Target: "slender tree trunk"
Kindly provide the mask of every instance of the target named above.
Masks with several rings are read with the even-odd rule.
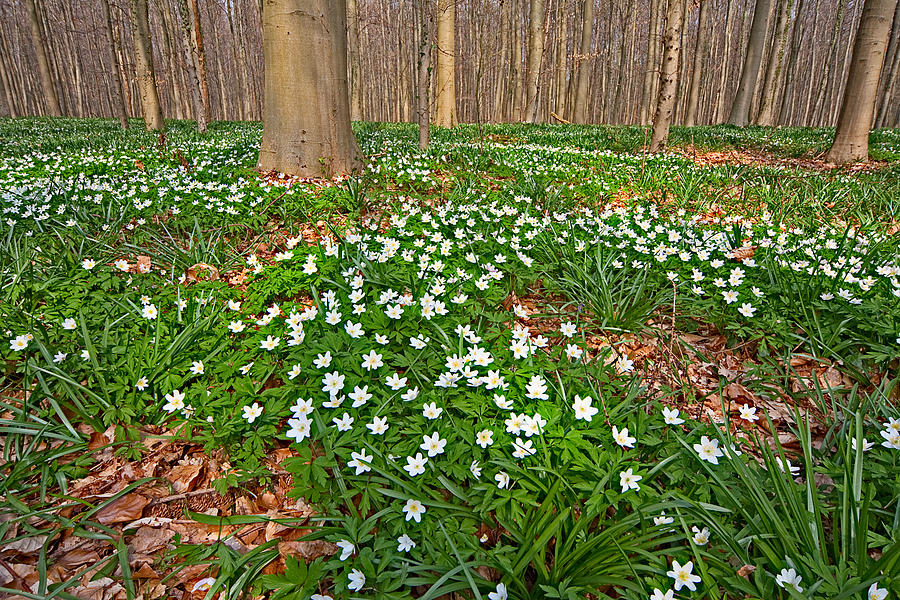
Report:
[[[430,144],[430,121],[429,98],[431,86],[430,81],[430,66],[432,51],[432,32],[434,16],[433,11],[433,0],[416,0],[418,33],[417,63],[416,102],[416,111],[419,133],[419,148],[424,149]]]
[[[768,31],[768,18],[772,0],[756,0],[749,41],[737,94],[733,102],[729,122],[731,124],[744,127],[749,124],[751,103],[755,92],[755,88]]]
[[[193,57],[195,55],[195,62],[200,89],[201,93],[204,125],[203,132],[206,128],[206,124],[211,120],[211,110],[204,40],[199,9],[198,0],[187,0],[187,6],[190,17],[191,48]]]
[[[835,19],[829,51],[825,56],[825,62],[817,85],[810,87],[810,90],[815,90],[816,94],[814,103],[811,108],[812,114],[807,116],[807,120],[814,119],[819,123],[825,110],[825,99],[828,86],[829,77],[834,69],[834,64],[837,60],[838,43],[841,36],[841,29],[846,8],[847,0],[840,0],[839,2],[837,15]]]
[[[496,82],[492,121],[499,122],[505,121],[504,110],[504,99],[508,90],[513,71],[512,58],[512,53],[509,47],[510,33],[510,20],[509,15],[511,8],[511,1],[502,3],[499,19],[500,39],[499,45],[500,61],[497,66],[501,71],[501,75]]]
[[[796,5],[790,44],[788,48],[788,54],[785,61],[788,67],[782,80],[782,90],[775,95],[778,99],[778,123],[794,123],[793,101],[797,95],[798,88],[797,83],[799,78],[798,73],[800,56],[799,52],[801,40],[802,23],[801,18],[804,4],[803,0],[798,0]],[[792,103],[787,102],[789,96]]]
[[[700,7],[698,18],[698,30],[696,47],[693,62],[686,115],[684,124],[687,126],[692,126],[696,124],[699,105],[701,79],[703,67],[703,60],[705,57],[708,41],[705,24],[707,20],[707,16],[708,8],[713,0],[699,0]]]
[[[583,0],[583,6],[580,35],[579,55],[576,60],[577,82],[577,87],[574,116],[575,122],[584,124],[588,122],[588,113],[589,101],[588,92],[590,71],[589,66],[593,64],[593,60],[589,59],[592,49],[592,38],[594,23],[594,0]]]
[[[732,63],[731,56],[732,41],[736,11],[733,7],[733,2],[726,0],[726,23],[724,32],[723,47],[723,57],[718,88],[718,92],[715,121],[717,123],[723,122],[725,118],[728,96],[726,93],[728,84],[729,67]]]
[[[777,7],[779,11],[775,30],[772,50],[766,70],[760,101],[759,113],[756,120],[758,125],[770,126],[775,124],[775,110],[776,92],[780,82],[791,12],[793,7],[793,0],[782,0],[781,5]]]
[[[351,118],[354,122],[362,120],[362,108],[360,80],[360,69],[358,11],[357,0],[347,0],[347,30],[350,70]]]
[[[543,28],[545,13],[545,5],[544,0],[530,0],[528,35],[528,56],[526,98],[525,120],[530,123],[536,122],[539,104],[539,89],[542,61],[545,41]]]
[[[159,11],[161,20],[160,35],[156,36],[162,57],[167,62],[162,69],[155,69],[155,73],[163,73],[157,76],[157,86],[166,81],[169,83],[159,90],[162,109],[177,119],[190,118],[195,114],[195,107],[192,102],[195,86],[185,80],[184,70],[191,68],[189,45],[185,47],[186,39],[182,30],[182,11],[177,18],[173,12],[172,1],[175,5],[175,10],[179,10],[179,0],[164,0],[155,4]],[[187,58],[183,69],[178,55]],[[186,92],[189,97],[186,101],[182,92]],[[157,62],[154,67],[160,67]]]
[[[885,118],[888,113],[894,85],[896,84],[896,78],[900,64],[900,3],[898,3],[893,19],[891,30],[891,35],[885,62],[885,67],[880,78],[877,109],[875,123],[876,128],[885,126]]]
[[[523,65],[524,59],[522,25],[522,14],[520,0],[509,0],[514,3],[512,12],[514,27],[514,45],[515,51],[514,55],[515,73],[514,71],[515,85],[510,104],[510,115],[515,115],[515,120],[524,121],[524,107],[522,102],[522,98],[525,86],[524,81],[524,69]]]
[[[659,57],[659,5],[666,0],[650,0],[649,7],[649,23],[646,67],[644,72],[641,113],[641,125],[647,125],[653,115],[654,103],[656,99],[653,93],[655,82],[658,78]]]
[[[565,26],[565,12],[563,6],[563,0],[557,0],[556,13],[555,84],[555,99],[553,104],[554,110],[558,115],[566,114],[566,100],[565,87],[567,72],[566,54],[567,42],[567,32]]]
[[[120,123],[123,129],[129,128],[128,117],[128,108],[126,102],[126,96],[120,75],[121,67],[117,51],[112,18],[109,4],[109,0],[102,0],[102,6],[106,23],[106,34],[111,63],[115,69],[110,78],[115,79],[114,92],[110,92],[115,99],[113,105],[118,113]]]
[[[147,0],[131,0],[131,6],[132,28],[134,40],[136,68],[142,108],[146,130],[164,130],[164,124],[154,70]]]
[[[437,32],[436,36],[437,54],[436,77],[436,100],[435,125],[442,127],[453,127],[458,123],[457,116],[455,81],[455,44],[456,0],[437,0]]]
[[[685,0],[669,0],[663,40],[664,50],[660,78],[658,102],[653,121],[653,132],[649,148],[650,153],[658,152],[666,146],[672,115],[677,98],[679,67],[681,52],[681,31],[683,26],[685,7]]]
[[[362,165],[362,157],[351,128],[347,61],[346,0],[264,0],[262,13],[265,67],[265,89],[264,124],[258,167],[263,172],[274,171],[307,177],[329,177],[358,170]]]
[[[188,89],[188,94],[191,100],[192,114],[196,120],[199,133],[205,133],[207,129],[208,113],[203,103],[202,90],[199,67],[199,57],[193,35],[192,17],[189,7],[191,0],[176,0],[177,18],[182,35],[182,52],[187,73]]]
[[[877,91],[893,16],[898,0],[865,0],[854,44],[849,74],[844,93],[834,141],[826,156],[827,161],[838,164],[868,160],[868,139],[873,118]]]
[[[59,97],[54,83],[47,51],[47,41],[44,36],[41,26],[39,13],[34,0],[26,0],[26,11],[28,15],[32,38],[32,42],[37,60],[39,73],[47,112],[51,115],[58,116],[62,114]]]

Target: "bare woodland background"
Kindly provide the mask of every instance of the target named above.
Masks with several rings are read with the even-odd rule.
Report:
[[[539,22],[544,43],[540,63],[536,120],[552,122],[557,119],[596,123],[646,123],[655,97],[665,5],[661,0],[545,0]],[[193,76],[187,11],[198,9],[206,72],[205,99],[212,120],[260,120],[262,115],[263,63],[259,0],[150,0],[149,11],[154,61],[163,114],[168,118],[196,118],[190,82]],[[771,0],[763,56],[750,113],[753,123],[819,126],[835,124],[863,0]],[[141,116],[128,0],[109,0],[109,22],[101,0],[32,0],[63,115],[117,117],[117,78],[122,83],[131,116]],[[460,122],[520,121],[526,119],[529,28],[534,0],[456,0],[455,43],[456,106]],[[350,0],[348,9],[358,16],[355,31],[350,17],[351,64],[354,119],[373,121],[415,121],[416,52],[421,31],[413,0]],[[706,124],[727,122],[740,77],[756,0],[706,0],[689,2],[681,37],[683,50],[675,123]],[[41,84],[28,0],[0,0],[0,115],[49,114]],[[900,127],[900,13],[895,16],[876,103],[875,127]]]

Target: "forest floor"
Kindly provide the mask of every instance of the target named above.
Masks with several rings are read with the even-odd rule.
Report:
[[[781,598],[863,598],[882,589],[900,595],[900,169],[900,130],[872,133],[873,162],[836,169],[821,160],[833,132],[824,129],[703,127],[674,129],[669,153],[642,153],[646,130],[636,127],[502,125],[436,130],[430,148],[419,151],[412,126],[365,123],[354,126],[369,167],[361,177],[313,181],[253,172],[261,128],[256,123],[216,123],[201,137],[188,123],[171,122],[164,137],[99,119],[0,119],[0,207],[9,231],[0,242],[0,328],[5,369],[0,390],[0,595],[96,599],[377,597],[610,598]]]

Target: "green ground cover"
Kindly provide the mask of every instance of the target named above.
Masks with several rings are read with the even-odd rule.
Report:
[[[428,151],[417,150],[411,125],[357,124],[357,138],[371,161],[365,174],[341,182],[289,183],[253,172],[261,127],[251,123],[216,123],[201,137],[185,123],[171,123],[164,138],[102,120],[0,120],[0,328],[4,363],[1,545],[39,537],[39,597],[64,596],[74,583],[45,575],[54,562],[53,532],[66,530],[110,540],[101,575],[122,581],[128,598],[138,595],[127,559],[128,530],[115,531],[93,519],[104,503],[71,502],[66,484],[90,472],[89,434],[114,428],[116,452],[138,462],[146,453],[140,431],[165,427],[235,466],[213,482],[218,491],[272,485],[263,459],[275,450],[289,448],[293,493],[317,510],[308,539],[335,543],[337,552],[306,561],[280,556],[276,543],[239,551],[225,543],[204,547],[174,544],[162,561],[176,569],[208,563],[209,596],[434,598],[452,592],[472,598],[866,598],[882,589],[900,595],[900,410],[897,405],[900,347],[899,132],[875,131],[871,151],[882,163],[866,171],[823,170],[814,163],[830,142],[831,130],[712,127],[673,128],[671,145],[691,147],[680,154],[644,155],[644,128],[505,125],[438,130]],[[755,152],[756,162],[713,164],[698,157],[733,150]],[[192,516],[196,519],[241,524],[241,517]],[[285,572],[264,572],[280,557]]]

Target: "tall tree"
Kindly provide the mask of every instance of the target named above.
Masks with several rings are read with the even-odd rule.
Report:
[[[580,30],[580,39],[579,54],[575,63],[577,75],[577,87],[575,101],[574,119],[576,123],[588,123],[589,98],[588,91],[590,71],[589,67],[593,62],[588,62],[592,47],[592,39],[594,24],[594,0],[583,0],[583,6]]]
[[[643,76],[641,116],[640,124],[644,125],[648,123],[652,117],[655,98],[653,94],[655,83],[659,76],[658,70],[659,30],[659,5],[665,0],[650,0],[649,7],[649,24],[646,60],[646,65]]]
[[[34,0],[26,0],[26,5],[31,31],[32,42],[37,60],[42,89],[47,111],[50,115],[57,116],[62,114],[59,98],[52,74],[48,52],[47,40],[44,35],[41,23],[41,17]]]
[[[699,0],[699,7],[697,41],[693,61],[686,113],[684,124],[688,126],[696,125],[699,106],[701,77],[703,69],[703,61],[707,52],[708,38],[706,29],[707,13],[712,0]]]
[[[258,166],[261,171],[274,171],[307,177],[329,177],[358,170],[362,165],[362,157],[351,127],[347,65],[346,0],[263,0],[262,23],[265,89],[264,95],[263,130]]]
[[[199,5],[197,0],[186,0],[188,12],[190,16],[189,32],[190,32],[191,49],[201,93],[204,127],[207,122],[211,120],[211,110],[206,60],[206,54]],[[221,57],[221,53],[216,52],[217,59]]]
[[[530,0],[530,9],[528,31],[528,59],[526,97],[525,120],[530,123],[536,122],[539,103],[538,101],[541,67],[545,43],[544,36],[545,0]]]
[[[135,62],[142,109],[146,130],[164,130],[164,123],[156,81],[153,60],[147,0],[131,0],[131,15],[135,52]]]
[[[430,88],[430,68],[432,49],[433,0],[416,0],[416,13],[418,28],[417,66],[416,97],[416,113],[419,130],[419,146],[422,150],[430,144],[430,116],[429,112]]]
[[[745,55],[741,77],[737,92],[733,102],[728,122],[741,127],[748,125],[750,121],[750,110],[756,87],[757,80],[768,31],[768,21],[772,0],[756,0],[747,50]]]
[[[685,0],[668,0],[668,6],[663,41],[663,58],[660,75],[659,93],[653,121],[653,131],[649,148],[649,152],[657,152],[664,148],[666,144],[673,112],[677,98],[679,71],[681,55],[681,34],[684,20]]]
[[[359,38],[359,17],[357,0],[347,0],[347,26],[350,94],[350,104],[351,120],[356,121],[362,120],[362,103],[360,73]]]
[[[885,127],[890,104],[897,81],[897,74],[900,67],[900,4],[899,2],[895,11],[891,31],[891,36],[879,85],[879,95],[883,100],[877,105],[875,127]]]
[[[436,37],[437,53],[436,76],[436,101],[435,124],[442,127],[453,127],[458,123],[457,116],[455,82],[455,54],[456,0],[437,0],[437,30]]]
[[[184,59],[184,64],[186,69],[193,114],[195,116],[199,133],[206,132],[209,114],[208,107],[208,87],[207,91],[207,104],[203,100],[203,86],[201,80],[198,52],[194,37],[192,19],[189,8],[189,0],[176,1],[176,6],[183,35],[182,44]],[[163,0],[168,11],[168,0]]]
[[[794,0],[782,0],[777,7],[778,15],[774,33],[775,37],[767,66],[760,100],[759,113],[756,119],[757,124],[767,126],[775,125],[776,115],[776,94],[780,83],[791,13],[793,8]]]
[[[841,105],[834,141],[826,156],[828,161],[837,164],[868,160],[868,138],[873,119],[877,91],[890,31],[893,14],[899,0],[865,0],[854,44],[849,73]]]
[[[114,69],[114,73],[107,73],[108,78],[115,80],[115,84],[111,86],[111,95],[113,99],[113,108],[118,114],[121,127],[126,130],[129,126],[128,117],[128,107],[126,103],[126,96],[120,75],[121,67],[117,51],[112,17],[109,2],[109,0],[102,0],[102,5],[106,26],[106,39],[110,62]]]

